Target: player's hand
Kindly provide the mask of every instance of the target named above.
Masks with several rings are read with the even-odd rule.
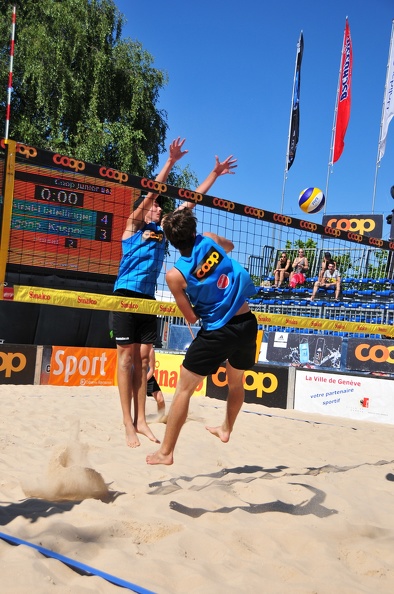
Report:
[[[237,159],[233,158],[233,155],[230,155],[222,162],[219,161],[219,157],[215,156],[216,163],[215,164],[214,171],[216,174],[218,176],[226,174],[233,174],[236,172],[231,170],[237,167],[236,163]]]
[[[173,140],[169,147],[170,159],[175,162],[181,159],[184,155],[188,153],[188,150],[186,150],[182,151],[183,146],[186,140],[187,139],[181,139],[179,136],[177,139]]]

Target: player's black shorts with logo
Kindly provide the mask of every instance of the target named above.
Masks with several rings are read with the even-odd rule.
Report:
[[[113,332],[117,345],[144,344],[155,344],[157,336],[157,319],[156,315],[143,314],[137,313],[121,312],[115,311],[112,316]],[[117,289],[113,295],[131,298],[146,299],[153,300],[153,297],[143,294],[125,289]]]
[[[222,363],[227,360],[234,368],[244,370],[252,368],[255,363],[256,355],[257,321],[255,315],[251,312],[232,317],[221,329],[207,331],[201,328],[196,337],[187,350],[183,364],[184,368],[203,377],[214,374]]]

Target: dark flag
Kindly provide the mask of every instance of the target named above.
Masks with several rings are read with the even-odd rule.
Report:
[[[301,65],[304,45],[303,34],[301,31],[297,47],[296,61],[294,81],[290,127],[287,166],[287,171],[289,170],[293,163],[299,138],[299,133],[300,115],[299,108],[300,92],[301,70]]]

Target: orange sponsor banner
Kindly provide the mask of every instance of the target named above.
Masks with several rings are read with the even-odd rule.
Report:
[[[116,365],[117,356],[116,349],[89,348],[83,347],[69,347],[53,346],[52,351],[49,381],[49,385],[68,386],[113,386],[115,383]]]

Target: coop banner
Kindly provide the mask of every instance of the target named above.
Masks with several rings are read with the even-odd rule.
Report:
[[[310,413],[316,413],[361,420],[368,420],[394,424],[394,416],[393,381],[389,379],[350,375],[347,374],[296,369],[296,375],[294,409]]]
[[[27,385],[34,384],[37,351],[37,347],[32,345],[0,344],[0,384],[8,384]]]
[[[79,348],[55,346],[52,349],[52,354],[50,362],[49,385],[74,386],[111,386],[115,384],[116,364],[116,349],[87,348],[83,347]]]
[[[348,342],[346,364],[346,368],[350,370],[394,374],[394,340],[378,339],[365,338],[361,339],[349,338]]]
[[[361,236],[382,239],[383,223],[383,215],[367,214],[335,214],[333,215],[323,215],[322,222],[323,227],[333,230],[337,230],[349,233],[357,234]],[[370,244],[375,246],[375,243]],[[378,245],[377,247],[382,247]]]
[[[245,371],[244,378],[245,402],[261,404],[265,406],[286,409],[287,401],[288,375],[288,368],[283,368],[266,365],[257,364],[250,370]],[[207,377],[206,395],[212,398],[217,398],[223,400],[227,399],[228,389],[226,371],[224,363],[214,375]]]
[[[323,336],[300,334],[289,332],[270,332],[268,335],[268,342],[266,354],[266,360],[281,364],[313,368],[323,368],[340,369],[341,365],[342,341],[342,337],[332,336]]]

